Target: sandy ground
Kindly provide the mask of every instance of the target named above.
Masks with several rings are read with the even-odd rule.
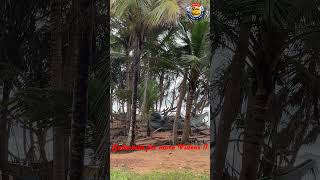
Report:
[[[175,150],[159,150],[159,145],[171,144],[170,140],[172,139],[171,135],[171,131],[159,132],[159,131],[151,134],[151,137],[146,137],[146,132],[139,131],[136,141],[136,145],[147,146],[151,144],[156,146],[155,150],[150,150],[146,152],[145,150],[139,151],[135,151],[128,153],[120,152],[122,153],[111,153],[110,157],[111,165],[111,169],[127,169],[136,173],[144,174],[153,171],[161,171],[159,172],[168,171],[189,170],[200,173],[209,173],[210,165],[210,147],[204,148],[204,143],[209,144],[210,139],[209,135],[194,134],[189,138],[191,139],[196,137],[198,141],[191,144],[193,147],[198,146],[201,148],[198,150],[187,150],[181,149],[177,146],[175,146]],[[113,139],[113,145],[118,144],[117,142],[121,142],[120,139]],[[209,134],[209,130],[203,132],[206,134]],[[118,135],[116,138],[120,138]]]
[[[111,154],[111,168],[116,169],[121,169],[125,168],[137,173],[147,173],[151,171],[164,171],[173,170],[171,171],[180,170],[191,170],[195,172],[209,173],[210,158],[209,149],[191,150],[181,150],[178,148],[175,150],[163,150],[141,151],[136,151],[129,153]]]

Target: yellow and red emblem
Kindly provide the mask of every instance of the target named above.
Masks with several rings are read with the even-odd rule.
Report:
[[[205,14],[205,9],[200,3],[196,2],[192,3],[189,7],[188,5],[186,9],[187,15],[191,20],[199,20],[203,18]]]

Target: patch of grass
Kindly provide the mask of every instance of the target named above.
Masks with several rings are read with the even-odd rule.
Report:
[[[125,170],[111,170],[111,180],[209,180],[209,174],[207,173],[197,173],[189,171],[177,171],[163,172],[159,172],[155,171],[147,174],[139,174]]]

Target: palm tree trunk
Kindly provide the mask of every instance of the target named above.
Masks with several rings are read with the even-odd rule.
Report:
[[[197,107],[200,94],[199,88],[195,93],[194,100],[194,106],[192,110],[192,114],[196,115],[197,113],[198,108]]]
[[[183,132],[182,136],[181,143],[186,143],[188,141],[190,133],[190,124],[191,118],[192,104],[194,96],[194,91],[190,88],[187,98],[186,105],[186,114],[184,122]]]
[[[225,161],[227,151],[228,147],[228,140],[230,135],[231,129],[232,124],[237,115],[240,108],[241,98],[240,96],[241,80],[242,75],[246,56],[247,56],[248,50],[249,37],[250,29],[249,25],[243,22],[240,26],[240,31],[237,49],[233,58],[231,65],[231,78],[228,82],[226,87],[224,104],[223,104],[221,117],[219,122],[218,129],[215,155],[214,156],[215,160],[213,162],[213,167],[216,169],[213,175],[214,179],[222,180]]]
[[[165,73],[163,72],[161,72],[159,80],[160,95],[159,100],[159,108],[158,106],[159,110],[158,110],[160,113],[162,106],[162,105],[164,94],[164,77]]]
[[[127,62],[126,67],[127,73],[126,80],[126,84],[128,92],[131,98],[132,92],[132,76],[133,78],[132,72],[130,66],[131,68],[131,65],[129,55],[129,50],[127,49],[125,50],[126,54]],[[128,98],[127,103],[127,115],[126,128],[126,132],[129,132],[131,116],[131,107],[132,103],[130,98]]]
[[[38,142],[39,140],[39,149],[40,153],[41,161],[46,163],[48,162],[45,149],[46,141],[45,136],[46,138],[46,132],[42,132],[44,133],[41,133],[40,137],[38,136],[39,137]]]
[[[62,39],[61,34],[62,24],[61,17],[62,19],[61,12],[61,0],[54,0],[52,6],[52,18],[53,26],[52,41],[52,45],[51,49],[52,51],[51,74],[51,87],[55,90],[60,90],[62,87],[62,79],[61,81],[62,73]],[[61,119],[55,119],[55,123],[53,129],[53,179],[65,179],[65,160],[64,143],[64,139],[65,135],[64,128],[62,124]]]
[[[137,101],[137,91],[139,75],[140,64],[140,60],[142,49],[142,41],[137,37],[141,37],[137,35],[136,39],[137,39],[135,51],[134,53],[135,53],[132,65],[132,71],[134,76],[133,79],[132,99],[131,116],[130,124],[129,129],[127,145],[133,145],[135,142],[135,133],[136,119]]]
[[[208,96],[206,95],[204,95],[201,99],[197,105],[197,109],[199,112],[199,114],[202,114],[204,109],[208,104]]]
[[[90,59],[91,57],[90,55],[92,47],[92,42],[91,44],[93,30],[92,32],[93,26],[89,24],[93,23],[91,18],[93,17],[93,9],[94,5],[88,0],[83,0],[78,3],[73,5],[78,6],[74,8],[79,8],[80,15],[78,20],[82,19],[84,24],[78,26],[80,34],[79,39],[78,47],[74,47],[79,49],[79,54],[77,64],[77,71],[75,82],[73,102],[73,106],[71,132],[71,143],[70,147],[71,152],[70,157],[70,170],[69,177],[71,180],[82,179],[83,163],[84,159],[85,139],[86,128],[88,116],[88,80]],[[85,12],[90,12],[90,15],[85,15]]]
[[[143,122],[149,121],[148,115],[149,111],[147,105],[147,98],[148,98],[147,94],[149,78],[150,74],[149,73],[150,70],[149,65],[149,60],[147,59],[146,65],[146,69],[144,81],[145,81],[144,87],[143,100],[141,113],[142,111]],[[147,136],[150,136],[150,127],[148,126],[149,122],[147,124]]]
[[[27,153],[27,135],[26,126],[25,125],[21,128],[23,128],[23,148],[24,154],[26,157]]]
[[[29,132],[30,143],[30,147],[28,152],[29,154],[27,158],[26,156],[27,161],[29,158],[30,162],[33,162],[35,159],[35,144],[34,135],[32,129],[30,129]],[[29,127],[32,127],[33,124],[30,120],[29,123]]]
[[[67,95],[68,94],[73,94],[75,78],[76,74],[76,68],[77,58],[78,56],[76,51],[75,53],[75,47],[77,47],[78,40],[77,38],[79,31],[78,33],[78,29],[76,26],[76,21],[73,20],[76,18],[70,18],[71,20],[71,25],[69,29],[68,27],[68,36],[72,38],[64,39],[68,45],[66,49],[66,53],[63,54],[62,58],[63,62],[62,81],[63,93]],[[65,157],[69,157],[70,155],[70,147],[69,147],[71,132],[71,128],[66,128],[65,131],[64,143],[65,145]],[[65,158],[65,167],[69,167],[69,158]],[[71,118],[67,118],[66,117],[65,122],[70,122],[71,125]],[[74,10],[75,10],[73,7],[72,12],[72,14]],[[69,106],[72,106],[71,102]]]
[[[11,87],[10,82],[7,80],[5,80],[3,84],[2,101],[0,115],[0,142],[1,146],[0,151],[0,171],[2,171],[2,179],[4,180],[8,180],[8,175],[7,177],[8,169],[8,142],[9,138],[8,119],[8,104],[10,95]]]
[[[243,146],[242,167],[240,176],[240,180],[256,180],[257,176],[257,173],[259,162],[261,151],[261,147],[264,142],[264,137],[265,121],[268,101],[269,97],[266,93],[259,93],[254,96],[249,96],[248,105],[247,116],[247,120],[245,128],[244,142]]]
[[[174,104],[176,100],[176,82],[175,82],[173,91],[172,92],[172,99],[170,107],[172,110],[174,108]]]
[[[71,148],[70,171],[70,179],[80,179],[83,167],[84,150],[85,136],[85,132],[87,120],[88,112],[88,100],[87,98],[88,80],[89,54],[88,52],[83,52],[85,49],[79,48],[82,49],[82,53],[80,52],[78,67],[78,72],[75,87],[74,93],[73,114],[71,134]],[[86,42],[81,42],[84,43]]]
[[[101,176],[97,179],[101,179],[110,180],[110,123],[112,112],[112,105],[111,98],[112,94],[111,93],[107,96],[106,97],[106,101],[109,102],[109,106],[107,107],[106,108],[106,126],[104,129],[104,135],[102,138],[103,142],[103,147],[104,151],[102,151],[104,154],[101,166],[100,166],[102,170]],[[110,10],[110,3],[108,2],[106,2],[106,15],[106,19],[109,23],[110,22],[110,18],[109,14]],[[108,56],[107,61],[108,65],[111,66],[111,60],[110,56]],[[107,89],[111,89],[111,83],[109,80],[107,83]],[[111,77],[110,74],[111,72],[109,68],[105,73],[109,75],[109,77]],[[110,32],[110,26],[106,27],[106,32]],[[109,42],[110,40],[110,36],[107,36],[107,37],[106,41]],[[109,44],[108,42],[107,45],[107,50],[110,49]],[[104,139],[103,137],[105,137],[105,141]],[[128,108],[127,111],[129,111]]]
[[[248,103],[247,115],[247,119],[245,128],[243,148],[242,165],[240,176],[240,180],[256,180],[258,172],[259,161],[261,154],[261,149],[264,142],[265,124],[267,116],[266,117],[269,102],[275,90],[275,80],[276,75],[274,71],[277,67],[276,66],[279,62],[280,58],[281,50],[285,41],[285,32],[266,26],[262,33],[262,47],[257,51],[256,56],[259,60],[255,70],[257,89],[252,98],[252,101]]]
[[[208,96],[210,108],[210,179],[214,179],[215,178],[214,173],[215,175],[215,167],[213,161],[214,163],[215,157],[215,153],[214,148],[216,141],[217,128],[216,127],[216,119],[213,115],[215,111],[215,107],[214,88],[215,90],[214,83],[214,78],[215,72],[214,74],[215,69],[213,65],[215,60],[214,55],[215,48],[214,45],[215,38],[217,38],[217,36],[213,36],[214,33],[211,33],[210,37],[211,43],[211,50],[210,57],[211,55],[210,70],[211,72],[209,78],[209,85]],[[210,4],[211,3],[215,0],[210,0]],[[214,31],[212,27],[210,31]]]
[[[151,133],[150,122],[150,117],[148,114],[147,119],[148,117],[147,122],[147,137],[150,137]]]
[[[149,63],[147,59],[146,66],[144,82],[144,87],[143,100],[141,110],[143,114],[144,116],[145,114],[143,113],[146,113],[147,109],[147,97],[148,99],[147,94],[148,85],[149,77]],[[144,118],[143,120],[145,120]]]
[[[198,77],[197,73],[195,69],[191,69],[189,85],[189,92],[187,97],[186,106],[186,116],[185,116],[183,132],[181,141],[182,143],[186,143],[188,141],[190,133],[190,129],[191,115],[192,107],[195,94],[197,81]]]
[[[177,135],[178,123],[179,117],[180,119],[182,105],[186,92],[186,85],[187,77],[187,73],[185,73],[182,81],[180,86],[180,90],[179,99],[178,98],[176,113],[173,125],[173,145],[177,144],[177,139],[178,139]]]
[[[39,129],[36,133],[38,140],[38,148],[39,146],[40,157],[41,161],[47,163],[46,150],[45,152],[46,136],[46,129],[40,129],[39,125],[37,122],[38,128]]]
[[[65,154],[64,143],[65,131],[63,127],[59,127],[55,126],[53,129],[53,179],[57,178],[62,179],[66,178],[65,177]]]

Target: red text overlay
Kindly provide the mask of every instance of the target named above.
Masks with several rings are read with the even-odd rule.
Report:
[[[171,145],[154,146],[152,145],[135,145],[129,146],[125,145],[114,144],[112,147],[111,151],[113,152],[124,151],[147,151],[145,152],[152,150],[202,150],[200,149],[204,150],[208,149],[208,144],[198,145],[189,145],[179,144],[175,146]]]

